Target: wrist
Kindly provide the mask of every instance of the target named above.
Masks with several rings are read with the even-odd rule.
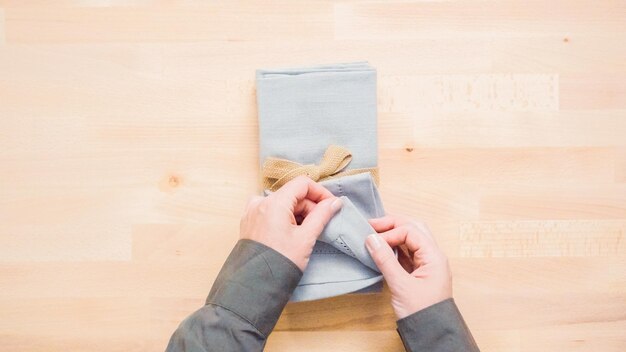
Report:
[[[397,309],[394,309],[395,314],[397,319],[399,320],[423,310],[428,308],[432,306],[447,300],[452,299],[452,294],[443,294],[439,295],[427,297],[415,297],[406,304],[398,305]]]
[[[269,247],[257,241],[246,239],[242,239],[236,244],[217,277],[208,296],[206,303],[223,307],[252,323],[259,331],[267,336],[271,331],[276,323],[283,309],[302,276],[300,269],[286,257]]]
[[[265,246],[274,251],[290,264],[298,268],[299,271],[303,273],[308,263],[308,258],[298,253],[292,248],[280,243],[267,243],[266,241],[260,240],[252,240]]]

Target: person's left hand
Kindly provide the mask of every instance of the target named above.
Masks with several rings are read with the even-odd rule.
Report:
[[[257,196],[251,199],[241,220],[240,229],[240,238],[253,240],[261,243],[277,251],[295,263],[303,272],[306,268],[316,240],[328,222],[342,205],[341,199],[334,197],[330,191],[307,177],[300,176],[283,185],[279,190],[266,197]]]

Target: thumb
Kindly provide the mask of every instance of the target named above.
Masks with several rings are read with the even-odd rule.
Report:
[[[407,273],[398,261],[392,249],[386,241],[382,237],[377,234],[370,234],[366,240],[366,246],[372,258],[388,283],[388,284],[392,285],[400,279]]]
[[[320,235],[324,228],[337,211],[341,208],[343,204],[340,198],[333,197],[324,200],[316,204],[303,220],[300,226],[307,234],[316,237]]]

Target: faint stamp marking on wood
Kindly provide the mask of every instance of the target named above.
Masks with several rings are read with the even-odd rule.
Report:
[[[476,221],[462,222],[460,226],[460,235],[459,256],[464,257],[533,257],[588,256],[614,256],[626,254],[626,246],[624,236],[626,225],[626,221],[616,220],[562,220],[536,221]]]
[[[428,110],[454,111],[477,110],[526,111],[557,111],[559,107],[559,76],[555,74],[455,74],[448,75],[383,76],[380,80],[380,91],[379,106],[381,111],[397,112],[419,110],[423,109]]]

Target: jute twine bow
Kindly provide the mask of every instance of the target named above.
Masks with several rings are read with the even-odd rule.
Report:
[[[262,169],[263,185],[264,189],[275,191],[291,180],[299,176],[304,175],[317,182],[333,178],[369,172],[372,176],[373,180],[377,185],[379,179],[378,168],[366,168],[352,169],[341,171],[352,161],[352,155],[350,151],[343,147],[335,145],[330,145],[325,152],[318,166],[314,164],[303,165],[289,160],[271,157],[267,158],[264,163]]]

